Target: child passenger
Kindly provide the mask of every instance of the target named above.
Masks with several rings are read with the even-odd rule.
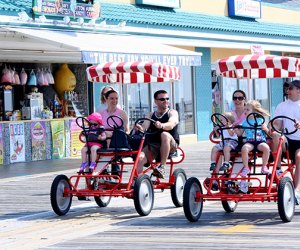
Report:
[[[103,143],[106,139],[106,134],[103,127],[102,118],[101,114],[94,112],[87,117],[88,120],[90,125],[90,129],[87,133],[87,137],[88,141],[84,146],[81,151],[82,163],[79,172],[83,172],[84,170],[88,165],[88,157],[87,153],[88,151],[88,147],[90,148],[91,156],[90,161],[91,159],[91,162],[89,168],[90,172],[94,172],[93,171],[96,166],[97,152],[98,149],[103,147]]]
[[[269,132],[269,130],[265,124],[263,124],[263,118],[259,117],[255,119],[252,114],[248,119],[248,123],[246,118],[242,123],[242,127],[248,127],[237,131],[238,135],[245,133],[246,137],[246,143],[242,147],[241,151],[243,164],[244,166],[240,174],[244,178],[250,171],[248,164],[249,158],[249,154],[254,148],[254,146],[257,146],[257,149],[262,152],[262,164],[261,173],[266,175],[271,174],[267,166],[268,161],[270,153],[270,148],[266,141],[266,136]],[[269,116],[269,114],[266,110],[262,108],[261,104],[257,100],[252,100],[247,102],[245,106],[245,112],[247,117],[252,112],[258,113],[261,115]],[[256,131],[256,136],[255,134],[254,125],[256,121],[259,127]],[[249,122],[253,127],[252,129],[250,125],[249,126]]]
[[[211,171],[215,170],[216,166],[216,161],[217,155],[220,150],[223,150],[224,157],[224,161],[222,167],[221,165],[220,171],[226,171],[230,166],[229,159],[230,161],[230,152],[236,148],[238,144],[238,139],[237,135],[232,127],[232,125],[235,121],[234,115],[230,112],[225,112],[221,118],[221,121],[224,126],[224,128],[228,128],[222,130],[224,141],[224,145],[222,141],[214,146],[211,151],[211,164],[210,171]],[[215,133],[219,134],[218,130],[218,126],[217,125],[214,129]],[[226,117],[228,121],[227,122],[225,118],[223,118]]]

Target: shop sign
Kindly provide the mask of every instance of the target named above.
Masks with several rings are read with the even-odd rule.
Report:
[[[251,54],[262,55],[264,55],[264,50],[262,46],[260,45],[251,45]]]
[[[46,127],[45,122],[41,121],[42,122],[32,122],[31,125],[31,129],[32,147],[32,161],[42,160],[46,160]]]
[[[261,18],[261,1],[247,0],[228,0],[228,15],[231,17],[245,17],[257,19],[255,18]]]
[[[65,155],[65,147],[66,143],[65,136],[65,131],[64,120],[59,120],[61,121],[51,121],[51,125],[52,141],[52,159],[59,159],[64,157]]]
[[[192,66],[197,66],[201,65],[201,56],[177,55],[158,55],[136,54],[114,53],[102,52],[82,51],[82,59],[84,63],[90,63],[92,64],[97,63],[110,62],[129,61],[127,62],[134,61],[142,61],[155,62],[169,65]]]
[[[81,156],[81,150],[83,146],[83,144],[79,139],[80,133],[82,132],[82,128],[78,127],[77,123],[76,125],[76,120],[70,120],[70,124],[71,140],[71,154],[70,152],[71,157],[77,157]]]
[[[140,4],[149,5],[165,7],[176,8],[180,8],[180,0],[136,0],[136,4]]]
[[[25,140],[24,127],[24,123],[22,122],[18,123],[11,123],[9,124],[10,144],[10,161],[11,163],[20,162],[24,162],[25,160]]]
[[[34,0],[33,3],[33,10],[34,14],[38,15],[53,16],[68,16],[76,18],[82,17],[83,18],[95,19],[100,17],[101,8],[100,3],[100,1],[94,0],[94,4],[78,3],[74,0],[65,1],[61,0]]]
[[[3,155],[3,127],[1,123],[0,125],[0,164],[3,164],[3,158],[4,160]]]

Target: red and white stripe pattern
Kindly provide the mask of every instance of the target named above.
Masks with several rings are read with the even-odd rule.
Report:
[[[215,63],[217,75],[221,75],[226,77],[237,78],[247,78],[251,79],[264,78],[284,78],[300,76],[300,58],[271,55],[254,55],[238,55],[225,58],[219,60]]]
[[[97,65],[88,67],[86,71],[87,71],[88,80],[92,82],[117,83],[143,83],[158,82],[175,81],[180,79],[180,71],[178,67],[174,66],[170,66],[158,63],[148,62],[108,62]]]

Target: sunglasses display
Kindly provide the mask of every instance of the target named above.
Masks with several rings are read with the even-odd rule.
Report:
[[[245,97],[240,96],[236,97],[238,96],[235,96],[231,99],[236,100],[237,100],[241,101],[245,99]]]
[[[158,98],[155,100],[164,101],[168,101],[169,100],[168,96],[167,98]]]

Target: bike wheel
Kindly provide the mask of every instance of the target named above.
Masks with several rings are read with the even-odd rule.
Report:
[[[237,207],[238,203],[235,201],[222,201],[222,205],[224,209],[227,213],[231,213],[235,211]]]
[[[195,222],[198,221],[202,213],[203,205],[203,200],[199,197],[203,194],[202,187],[198,179],[194,177],[190,177],[186,182],[185,187],[184,185],[183,201],[183,205],[185,217],[191,222]]]
[[[95,196],[94,199],[96,203],[99,207],[107,207],[109,204],[111,200],[111,196],[104,196],[100,197],[102,196],[98,197],[100,196]]]
[[[57,215],[65,215],[69,210],[71,206],[72,200],[72,195],[65,195],[65,189],[71,190],[71,186],[70,186],[68,177],[64,175],[58,175],[53,181],[51,188],[50,195],[50,197],[51,205],[54,211]]]
[[[282,177],[279,182],[278,189],[278,209],[280,217],[281,218],[283,222],[289,222],[293,219],[295,211],[295,196],[294,187],[293,183],[289,177]]]
[[[174,171],[172,175],[174,176],[174,185],[172,185],[170,189],[171,193],[171,197],[174,205],[177,207],[182,207],[183,205],[183,194],[184,186],[186,182],[187,178],[186,174],[184,170],[179,168]]]
[[[153,207],[154,201],[154,191],[152,183],[149,176],[145,175],[140,175],[135,182],[134,187],[134,203],[136,211],[142,216],[144,216],[148,215],[151,211]]]

